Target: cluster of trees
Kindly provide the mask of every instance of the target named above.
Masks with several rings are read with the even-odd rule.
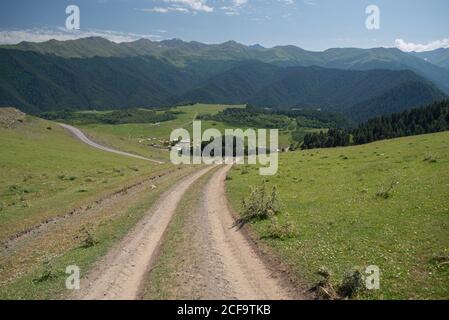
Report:
[[[369,143],[375,141],[413,135],[417,135],[436,132],[444,131],[449,129],[449,101],[442,102],[429,105],[429,106],[393,114],[390,116],[372,119],[362,124],[357,128],[352,131],[353,138],[355,144],[360,144]]]
[[[327,111],[322,111],[321,109],[305,108],[300,109],[282,110],[274,111],[278,114],[282,114],[287,116],[291,118],[295,118],[299,126],[303,127],[314,128],[325,128],[336,127],[345,128],[349,127],[354,123],[350,120],[340,113],[336,113]]]
[[[326,132],[321,131],[318,133],[310,133],[305,135],[303,145],[300,147],[303,149],[328,148],[340,146],[348,146],[350,143],[350,135],[347,130],[341,129],[330,129]]]
[[[90,124],[94,123],[113,124],[136,123],[157,123],[176,119],[176,112],[169,111],[161,112],[143,109],[129,109],[127,110],[118,110],[107,112],[84,112],[69,110],[46,112],[41,114],[40,116],[48,120],[62,120],[77,124]]]
[[[294,120],[284,115],[277,114],[269,110],[253,107],[248,105],[246,108],[230,108],[223,110],[223,111],[213,115],[208,114],[199,116],[198,119],[203,120],[211,120],[231,124],[257,128],[263,128],[272,129],[270,128],[286,129]]]
[[[280,110],[272,109],[265,109],[247,105],[246,108],[230,108],[214,115],[205,115],[197,117],[201,120],[211,120],[240,125],[262,128],[269,128],[287,129],[290,125],[295,124],[299,127],[317,128],[340,127],[347,127],[351,123],[344,116],[329,112],[325,112],[312,109]]]
[[[340,146],[346,146],[350,144],[358,145],[381,140],[444,131],[449,130],[449,99],[423,107],[372,119],[360,124],[356,129],[332,129],[325,133],[324,132],[307,134],[304,139],[302,149],[324,148]]]

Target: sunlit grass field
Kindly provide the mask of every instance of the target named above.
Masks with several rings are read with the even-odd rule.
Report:
[[[31,117],[27,117],[27,121],[14,128],[7,128],[0,127],[0,182],[0,241],[5,239],[46,219],[65,212],[65,211],[105,192],[119,188],[126,183],[139,180],[144,176],[170,166],[170,164],[162,165],[109,153],[88,146],[74,138],[55,123]]]
[[[121,150],[157,159],[165,160],[169,160],[169,153],[167,148],[154,148],[150,144],[161,144],[161,142],[169,140],[171,132],[176,129],[183,128],[187,130],[192,134],[192,123],[198,116],[208,114],[215,114],[228,108],[244,108],[244,105],[222,105],[194,104],[196,105],[175,107],[169,110],[179,112],[176,119],[155,124],[144,123],[142,124],[98,124],[76,125],[97,142],[110,146],[118,148]],[[202,120],[202,130],[213,128],[218,130],[224,134],[225,129],[248,129],[245,127],[240,127],[233,124],[225,123],[217,121],[209,121]],[[291,132],[280,132],[279,144],[282,148],[291,145]],[[311,131],[305,128],[304,131]]]
[[[169,140],[172,131],[179,128],[184,128],[192,132],[192,122],[198,116],[204,114],[213,114],[222,111],[231,106],[223,105],[210,105],[199,104],[191,106],[185,106],[169,109],[180,113],[176,115],[176,119],[155,124],[148,123],[136,124],[118,124],[114,125],[104,124],[97,124],[79,125],[80,128],[96,141],[126,151],[157,159],[169,160],[169,153],[167,148],[155,148],[150,145],[155,144],[161,145],[163,141]],[[218,129],[226,127],[220,123],[220,124],[205,122],[203,124],[204,128],[217,126]],[[233,107],[244,107],[242,106],[232,106]]]
[[[88,272],[92,266],[113,244],[121,239],[147,212],[159,196],[179,179],[191,172],[195,168],[188,168],[170,175],[176,169],[170,163],[159,165],[151,162],[113,154],[95,149],[76,139],[55,123],[28,116],[25,121],[8,128],[0,125],[0,220],[0,299],[43,299],[66,298],[70,294],[65,287],[65,268],[69,265],[79,265],[82,275]],[[115,199],[111,195],[126,187],[155,176],[165,175],[154,183],[158,186],[150,192],[125,193],[113,207],[108,206],[108,200],[100,205],[95,205],[98,199]],[[82,247],[88,236],[87,231],[96,244],[88,247]],[[73,210],[81,208],[80,214],[67,215]],[[29,232],[38,226],[38,232]],[[24,235],[16,242],[14,237]]]
[[[310,287],[318,281],[317,271],[323,266],[332,272],[331,282],[337,287],[346,273],[356,267],[364,268],[370,265],[378,265],[381,271],[381,290],[360,292],[359,298],[376,299],[449,299],[449,132],[440,133],[378,142],[367,145],[353,147],[292,152],[280,154],[279,173],[272,177],[259,177],[257,167],[247,166],[237,166],[232,170],[227,185],[229,197],[233,207],[238,211],[242,210],[241,202],[243,197],[249,194],[251,186],[259,186],[265,179],[268,186],[277,185],[283,205],[279,218],[280,223],[292,222],[297,228],[297,236],[283,240],[270,238],[269,220],[253,222],[252,226],[256,232],[294,271],[298,279]]]

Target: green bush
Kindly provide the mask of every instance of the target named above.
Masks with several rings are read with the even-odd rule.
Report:
[[[281,203],[278,194],[277,188],[274,186],[272,189],[271,193],[267,193],[266,186],[265,182],[260,186],[256,187],[252,187],[250,194],[247,198],[242,201],[243,209],[242,217],[240,222],[246,223],[255,220],[261,220],[269,218],[275,215],[280,212],[281,208]]]
[[[362,288],[363,284],[363,275],[361,271],[357,268],[353,270],[346,274],[339,288],[338,292],[342,298],[351,298],[355,297]]]

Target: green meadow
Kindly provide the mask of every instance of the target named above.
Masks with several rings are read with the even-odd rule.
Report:
[[[115,124],[78,124],[76,125],[97,142],[120,149],[121,150],[157,159],[165,160],[169,160],[169,153],[167,148],[163,146],[163,143],[169,140],[172,131],[179,128],[183,128],[187,130],[192,134],[192,123],[199,115],[215,114],[228,108],[244,108],[244,105],[222,105],[194,104],[196,105],[175,107],[168,110],[176,113],[176,119],[155,124],[149,123]],[[226,123],[218,121],[202,120],[202,130],[213,128],[218,130],[224,134],[225,129],[236,129],[241,127],[234,124]],[[280,147],[287,147],[292,143],[292,132],[287,131],[280,132],[279,143]],[[304,135],[314,129],[302,128],[295,132],[302,131]],[[152,147],[153,143],[158,147]],[[248,129],[244,127],[241,129]]]
[[[279,153],[279,171],[275,176],[261,177],[257,166],[234,166],[227,179],[228,197],[236,211],[242,212],[242,200],[250,194],[250,188],[264,184],[277,187],[282,207],[276,219],[281,226],[293,226],[294,232],[285,237],[275,237],[270,219],[249,222],[254,232],[290,268],[297,279],[308,289],[321,280],[317,273],[323,266],[331,272],[331,283],[337,288],[347,273],[354,269],[375,265],[381,269],[380,290],[362,290],[356,298],[363,299],[449,299],[449,132],[444,132],[377,142],[360,146]],[[193,120],[200,115],[217,113],[233,106],[197,104],[169,109],[176,113],[176,119],[155,124],[76,124],[97,143],[168,162],[162,165],[97,150],[77,140],[55,123],[30,116],[10,128],[0,126],[0,217],[0,242],[79,207],[88,205],[103,196],[154,175],[167,172],[174,173],[161,180],[152,195],[136,194],[109,212],[95,212],[96,221],[81,215],[74,226],[61,222],[62,228],[43,236],[42,241],[28,242],[18,250],[0,252],[0,269],[2,273],[0,298],[51,298],[60,295],[64,277],[63,266],[74,261],[86,270],[135,224],[157,198],[179,178],[169,162],[168,148],[151,146],[168,140],[173,129],[184,128],[191,132]],[[99,244],[90,248],[80,248],[77,236],[83,227],[89,227]],[[43,263],[48,255],[53,257],[51,262],[58,271],[54,279],[37,284],[33,281],[47,270]],[[309,128],[291,128],[280,133],[280,146],[288,146],[292,141],[292,135],[318,130]],[[202,129],[215,128],[222,131],[238,127],[224,122],[208,120],[202,122]],[[180,177],[186,175],[195,168],[188,167],[179,172]]]
[[[155,148],[150,145],[168,139],[173,129],[182,128],[192,131],[192,122],[198,115],[218,113],[229,107],[244,107],[242,106],[212,105],[197,104],[192,106],[183,106],[170,109],[176,113],[176,119],[156,124],[94,124],[76,125],[96,142],[129,152],[167,161],[167,164],[161,165],[108,153],[88,146],[75,139],[54,122],[28,116],[26,121],[12,128],[0,127],[0,149],[7,151],[0,153],[1,174],[0,179],[0,214],[2,221],[0,228],[0,240],[3,240],[44,220],[87,202],[102,193],[119,188],[126,182],[136,181],[145,175],[170,167],[168,147]],[[233,129],[237,127],[225,123],[210,121],[202,121],[202,129],[215,128],[223,132],[228,128]],[[79,111],[90,113],[97,111]]]
[[[183,106],[170,109],[172,111],[176,112],[176,119],[155,124],[149,123],[117,124],[93,124],[79,125],[80,128],[96,141],[119,149],[125,151],[130,152],[157,159],[165,160],[169,160],[169,155],[168,148],[162,144],[169,140],[172,131],[179,128],[184,128],[192,132],[192,122],[199,115],[217,113],[231,106],[223,105],[210,105],[198,104],[193,106]],[[204,128],[213,127],[220,129],[225,129],[224,124],[210,123],[203,123]],[[152,145],[158,145],[154,148]]]
[[[0,241],[37,224],[44,220],[61,214],[72,208],[77,207],[103,194],[120,188],[124,185],[140,179],[144,176],[168,168],[168,164],[160,165],[149,162],[113,154],[95,149],[75,139],[55,123],[28,116],[26,121],[13,128],[5,128],[0,126],[0,187]]]
[[[242,213],[242,199],[248,195],[252,186],[259,186],[265,181],[268,187],[277,186],[282,205],[281,211],[277,217],[280,225],[293,225],[295,231],[288,237],[280,239],[273,236],[270,219],[251,222],[251,226],[262,241],[268,244],[283,262],[289,265],[300,282],[310,289],[320,278],[316,273],[322,266],[331,272],[331,282],[336,288],[347,273],[355,269],[375,265],[379,267],[381,272],[380,290],[362,290],[357,297],[361,299],[449,299],[449,132],[439,133],[378,142],[362,146],[281,153],[278,175],[270,177],[259,176],[257,166],[235,166],[228,177],[227,190],[232,206]]]
[[[110,247],[124,236],[147,212],[159,196],[179,179],[191,172],[194,168],[184,168],[180,171],[174,171],[174,166],[170,164],[159,165],[151,162],[113,154],[92,148],[76,139],[54,122],[28,116],[23,121],[7,127],[0,125],[0,154],[0,241],[3,245],[0,249],[0,299],[44,299],[65,298],[67,293],[65,286],[65,267],[74,264],[80,266],[82,275],[89,271],[95,261],[107,252]],[[126,192],[117,200],[109,196],[122,189],[158,175],[164,176],[153,183],[158,187],[149,193],[144,189],[131,193]],[[106,204],[95,206],[96,201],[106,198],[117,202],[111,207]],[[64,218],[71,210],[82,208],[82,214],[75,214],[66,219]],[[26,232],[40,225],[43,232]],[[24,232],[24,237],[16,241],[11,239]],[[94,240],[96,245],[84,245],[90,239]],[[41,224],[50,221],[54,218],[56,223]]]

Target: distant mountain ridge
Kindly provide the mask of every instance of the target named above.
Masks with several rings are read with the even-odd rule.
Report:
[[[284,66],[318,66],[330,68],[356,70],[386,69],[397,70],[411,70],[435,83],[440,89],[449,95],[449,69],[445,68],[449,65],[448,51],[438,51],[433,55],[429,52],[425,54],[407,53],[395,48],[377,48],[369,49],[347,48],[339,48],[329,49],[321,52],[309,51],[290,45],[264,48],[259,45],[247,46],[234,41],[230,41],[220,44],[205,44],[195,41],[187,42],[177,39],[158,41],[153,41],[146,39],[141,39],[133,42],[115,43],[100,37],[90,37],[76,40],[62,41],[52,40],[40,43],[23,42],[15,45],[0,46],[2,48],[36,52],[44,54],[52,54],[66,58],[119,57],[151,56],[159,58],[181,67],[187,66],[198,61],[231,61],[254,60]],[[440,56],[444,52],[444,58]]]
[[[368,117],[391,113],[429,103],[446,97],[442,90],[449,93],[449,71],[412,54],[389,48],[359,49],[353,48],[331,49],[321,52],[312,52],[293,46],[280,46],[272,48],[265,48],[259,45],[248,46],[232,41],[212,45],[175,39],[157,42],[143,39],[134,42],[117,44],[102,38],[86,38],[78,40],[62,41],[53,40],[41,43],[24,42],[11,46],[0,46],[0,105],[11,105],[32,113],[66,108],[89,109],[102,109],[140,107],[157,107],[190,102],[227,103],[246,103],[274,108],[310,107],[321,108],[348,114],[355,120],[364,120]]]
[[[412,52],[413,55],[421,58],[433,64],[438,66],[449,70],[449,48],[440,48],[432,51],[420,52]]]
[[[345,70],[316,67],[280,67],[255,61],[243,63],[209,80],[199,87],[184,94],[181,100],[215,103],[238,103],[247,102],[256,106],[280,109],[286,109],[295,107],[310,108],[315,108],[319,107],[325,110],[343,113],[357,121],[380,115],[401,111],[411,107],[446,98],[444,94],[429,81],[408,70],[397,71],[389,70]]]

